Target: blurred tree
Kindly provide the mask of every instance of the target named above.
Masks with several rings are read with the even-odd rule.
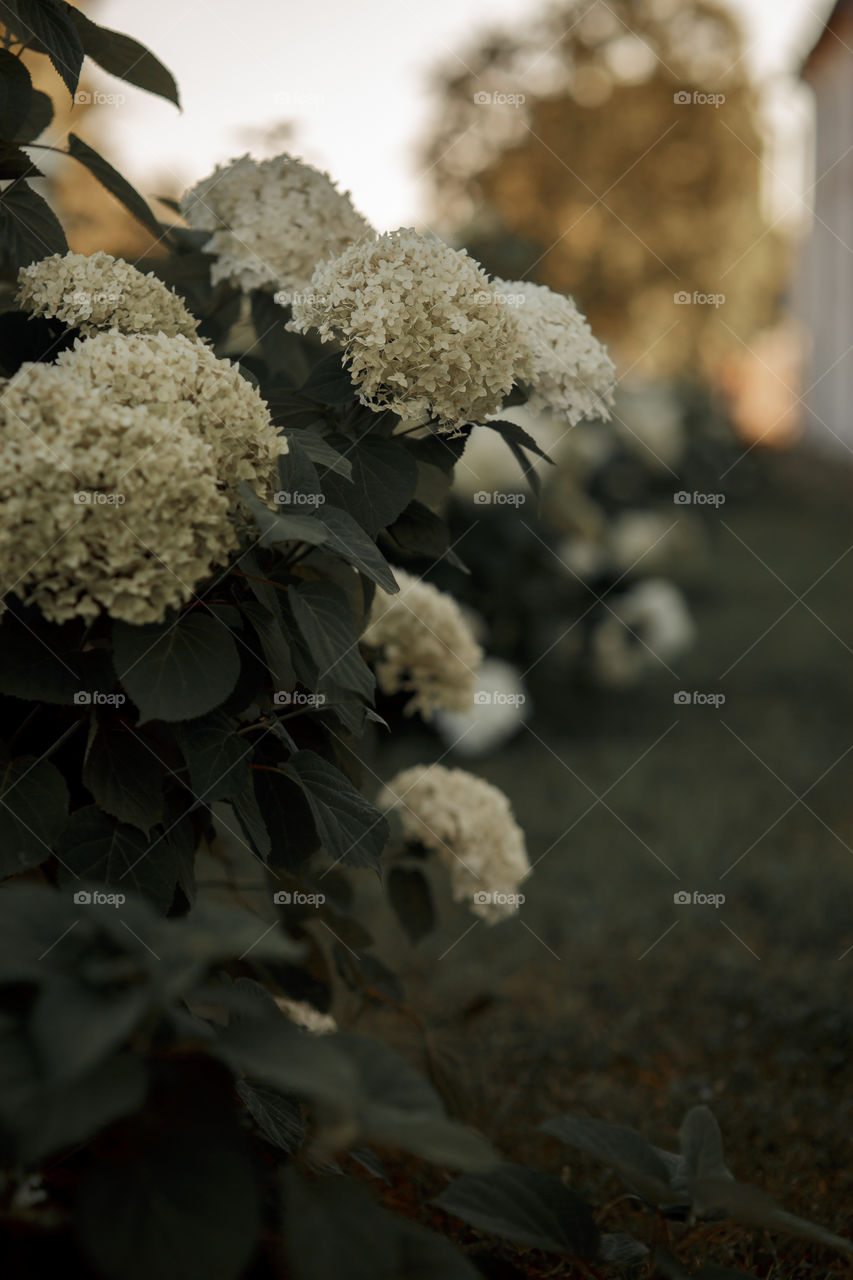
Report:
[[[745,66],[745,49],[735,17],[711,0],[580,0],[549,10],[523,33],[493,33],[438,77],[440,109],[426,151],[434,193],[434,221],[500,276],[532,278],[575,296],[598,333],[610,342],[621,361],[654,375],[713,376],[726,355],[772,321],[786,273],[787,245],[769,226],[761,208],[762,130],[759,98]],[[726,295],[723,305],[694,301],[694,296]],[[675,301],[689,294],[690,305]]]

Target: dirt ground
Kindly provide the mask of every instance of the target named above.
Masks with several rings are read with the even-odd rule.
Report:
[[[537,1124],[556,1113],[585,1114],[636,1127],[658,1145],[673,1148],[683,1113],[698,1102],[710,1104],[721,1124],[733,1173],[765,1187],[789,1209],[853,1236],[853,1092],[851,1085],[853,934],[853,471],[790,456],[762,460],[754,471],[751,490],[713,515],[709,564],[690,592],[699,641],[686,657],[630,693],[580,693],[574,688],[533,688],[535,715],[510,744],[473,768],[508,792],[527,837],[533,870],[518,919],[489,928],[441,895],[439,928],[415,948],[376,910],[379,951],[403,977],[409,1004],[427,1024],[453,1108],[489,1134],[507,1158],[561,1173],[599,1208],[603,1230],[629,1229],[648,1243],[667,1238],[687,1265],[735,1266],[772,1280],[853,1275],[850,1264],[821,1247],[726,1223],[685,1231],[624,1200],[615,1177],[536,1133]],[[530,1250],[525,1254],[462,1229],[458,1235],[494,1276],[580,1274]],[[426,730],[416,730],[394,754],[393,768],[440,757],[443,748]],[[417,1053],[421,1035],[390,1009],[374,1016],[383,1033]],[[723,705],[674,703],[678,690],[725,694]],[[674,893],[725,894],[724,903],[677,905]],[[377,771],[392,768],[379,752]]]

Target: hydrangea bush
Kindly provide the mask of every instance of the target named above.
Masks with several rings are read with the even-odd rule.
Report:
[[[3,4],[0,256],[5,277],[0,458],[0,752],[0,1030],[7,1069],[0,1084],[0,1162],[10,1275],[55,1267],[59,1247],[75,1273],[121,1280],[235,1280],[242,1275],[467,1277],[476,1271],[447,1241],[380,1207],[365,1185],[384,1186],[388,1151],[472,1177],[506,1169],[484,1136],[447,1115],[437,1090],[389,1046],[350,1031],[330,1011],[347,990],[349,1011],[377,1001],[399,1008],[399,988],[354,910],[352,877],[378,874],[408,889],[388,896],[412,937],[423,931],[426,858],[447,867],[453,896],[492,923],[514,913],[529,866],[523,837],[501,792],[461,771],[419,765],[380,788],[360,761],[360,744],[376,723],[375,688],[411,695],[410,711],[460,710],[472,697],[480,649],[455,602],[419,577],[439,559],[457,564],[441,510],[470,433],[496,430],[522,459],[539,448],[527,432],[497,416],[506,400],[536,399],[568,419],[607,413],[613,368],[571,303],[525,285],[491,280],[467,255],[406,228],[378,236],[328,178],[290,155],[259,163],[243,156],[196,185],[180,204],[188,225],[161,222],[117,170],[71,132],[63,155],[86,166],[153,234],[166,253],[145,271],[104,254],[69,254],[61,224],[28,180],[38,174],[29,153],[52,116],[50,99],[34,90],[20,52],[48,56],[73,94],[85,55],[110,72],[177,103],[173,78],[151,52],[57,0]],[[585,1205],[562,1235],[560,1249],[589,1258],[614,1256]]]

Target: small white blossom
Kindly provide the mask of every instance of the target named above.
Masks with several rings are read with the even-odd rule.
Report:
[[[328,174],[286,154],[258,162],[247,154],[220,167],[184,194],[180,205],[191,227],[212,233],[203,248],[216,257],[211,273],[212,281],[228,280],[245,292],[263,288],[281,290],[289,295],[307,290],[314,269],[321,260],[339,255],[349,244],[371,233],[370,225],[354,208],[348,193],[339,192]]]
[[[492,924],[516,911],[518,904],[518,887],[530,872],[523,833],[515,821],[509,801],[502,791],[468,772],[436,765],[420,765],[401,771],[385,787],[377,800],[380,808],[397,812],[406,842],[418,843],[433,852],[449,870],[454,900],[468,902],[472,911]]]

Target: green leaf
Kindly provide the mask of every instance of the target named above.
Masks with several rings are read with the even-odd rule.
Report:
[[[120,681],[141,712],[140,724],[157,718],[170,722],[194,719],[207,713],[222,703],[234,689],[240,672],[240,657],[229,629],[209,614],[193,611],[180,616],[175,624],[148,624],[140,627],[118,622],[113,627],[114,661]]]
[[[433,930],[435,922],[435,912],[428,882],[421,871],[393,865],[387,875],[387,889],[391,904],[400,922],[411,942],[416,943]]]
[[[287,379],[298,379],[303,376],[304,363],[302,357],[300,340],[297,336],[288,332],[285,327],[290,315],[266,291],[256,290],[251,293],[251,315],[257,339],[268,372],[274,378],[282,375]]]
[[[251,601],[242,604],[241,609],[244,616],[249,621],[259,640],[275,689],[280,691],[291,689],[296,681],[290,650],[283,628],[281,610],[276,599],[272,599],[271,607]],[[265,584],[249,583],[252,589]],[[270,592],[275,596],[275,588],[269,588]]]
[[[320,683],[327,678],[345,690],[351,690],[367,699],[372,697],[375,686],[375,678],[360,653],[347,598],[343,591],[332,583],[316,581],[302,582],[288,593],[288,603],[304,639],[319,670]]]
[[[68,5],[67,12],[76,29],[86,55],[106,71],[126,82],[162,97],[180,107],[179,95],[174,77],[149,49],[128,35],[100,26],[89,19],[80,10]]]
[[[67,242],[61,225],[45,200],[21,180],[0,193],[0,273],[15,277],[20,268],[55,253],[65,254],[68,250]]]
[[[31,97],[29,109],[25,118],[17,128],[15,132],[15,140],[25,144],[36,140],[50,124],[53,118],[54,110],[52,101],[46,93],[34,89]]]
[[[300,395],[324,405],[333,406],[340,406],[355,399],[355,391],[349,375],[342,362],[341,356],[337,353],[333,353],[321,359],[312,370],[308,378],[299,390]]]
[[[266,1139],[281,1150],[292,1155],[302,1145],[305,1135],[305,1125],[299,1103],[293,1098],[258,1082],[242,1080],[237,1082],[236,1091]]]
[[[382,852],[388,840],[389,830],[385,817],[358,792],[341,772],[313,751],[301,750],[291,757],[283,772],[301,787],[308,803],[321,840],[333,861],[356,867],[369,867],[379,873]]]
[[[415,557],[436,562],[442,559],[464,572],[468,572],[466,567],[450,547],[450,538],[447,523],[419,501],[413,500],[383,535],[398,550],[408,557]]]
[[[0,49],[0,122],[2,122],[2,135],[4,139],[13,138],[26,118],[31,106],[32,94],[32,82],[29,72],[22,60],[5,49]]]
[[[837,1235],[819,1225],[784,1210],[763,1190],[734,1180],[730,1177],[708,1176],[696,1180],[694,1210],[698,1216],[721,1211],[740,1221],[825,1245],[849,1256],[853,1256],[853,1242]]]
[[[147,747],[135,734],[125,727],[100,722],[88,750],[82,772],[82,781],[91,793],[99,808],[123,822],[136,827],[147,834],[154,825],[162,821],[164,809],[163,786],[166,769],[153,750]]]
[[[164,913],[171,904],[177,879],[177,861],[175,849],[155,830],[150,839],[135,827],[113,821],[95,806],[87,806],[74,811],[57,843],[57,854],[61,861],[59,880],[64,886],[72,886],[79,880],[103,885],[106,891],[127,895],[132,890],[139,892]]]
[[[5,877],[45,862],[50,856],[67,818],[69,794],[64,778],[49,761],[39,761],[30,755],[5,762],[0,779],[0,875]]]
[[[256,1248],[260,1222],[255,1175],[244,1137],[227,1109],[227,1097],[222,1097],[219,1111],[210,1105],[203,1107],[188,1089],[181,1108],[127,1122],[125,1142],[112,1144],[86,1171],[77,1194],[76,1229],[82,1249],[99,1275],[111,1280],[186,1280],[190,1276],[204,1276],[205,1280],[239,1280]]]
[[[0,11],[0,17],[24,42],[33,39],[32,46],[39,52],[46,53],[73,96],[76,89],[84,56],[84,50],[74,25],[64,7],[55,0],[5,0]]]
[[[285,433],[289,442],[299,444],[313,462],[340,476],[349,479],[352,474],[352,465],[350,459],[331,445],[327,438],[308,428],[290,430]]]
[[[309,1183],[289,1168],[283,1178],[284,1209],[282,1234],[287,1257],[288,1275],[298,1280],[378,1280],[475,1280],[479,1274],[448,1241],[378,1206],[365,1189],[344,1178],[323,1178]]]
[[[628,1185],[650,1203],[664,1205],[672,1203],[674,1194],[669,1171],[660,1153],[630,1127],[610,1124],[592,1118],[563,1116],[551,1119],[540,1126],[543,1131],[613,1167]]]
[[[88,144],[73,133],[68,133],[68,154],[86,167],[93,175],[150,233],[159,243],[163,234],[163,229],[145,200],[121,174]]]
[[[683,1167],[682,1173],[692,1200],[696,1183],[703,1178],[729,1178],[733,1176],[725,1164],[722,1135],[717,1121],[708,1106],[697,1106],[690,1110],[683,1121],[680,1134],[681,1152]]]
[[[287,542],[302,541],[319,546],[327,543],[328,535],[324,526],[315,515],[293,514],[286,512],[274,512],[263,502],[246,482],[242,481],[237,484],[243,502],[252,514],[261,533],[260,544],[265,547],[277,546]]]
[[[349,513],[326,503],[320,510],[319,517],[326,531],[325,544],[389,594],[395,594],[399,589],[390,567],[374,543],[352,517]]]
[[[500,421],[493,421],[489,420],[479,425],[497,432],[508,445],[514,445],[528,450],[551,465],[555,465],[553,459],[545,452],[541,448],[533,437],[517,423],[508,420]]]
[[[18,147],[13,145],[9,146],[0,144],[0,180],[24,178],[24,177],[33,178],[44,177],[43,173],[29,156]]]
[[[296,509],[311,510],[320,503],[314,502],[300,503],[299,498],[322,499],[323,492],[317,470],[309,454],[297,440],[289,439],[288,453],[279,456],[277,465],[280,490],[285,494]]]
[[[414,496],[418,478],[417,462],[401,442],[366,436],[354,442],[337,433],[329,438],[330,443],[350,460],[352,471],[352,483],[348,484],[333,474],[324,477],[323,490],[328,500],[347,512],[372,536],[394,521]]]
[[[231,718],[219,710],[205,717],[182,724],[178,732],[182,751],[189,770],[192,789],[198,800],[208,806],[219,800],[231,800],[243,790],[249,773],[249,763],[252,757],[252,745],[236,733]]]
[[[216,1043],[217,1053],[233,1070],[287,1093],[329,1106],[343,1117],[353,1119],[357,1103],[358,1083],[353,1066],[335,1043],[335,1036],[312,1036],[298,1028],[282,1015],[272,1019],[240,1019],[232,1022],[219,1036]]]
[[[438,1207],[479,1229],[524,1245],[566,1255],[591,1258],[598,1252],[599,1232],[590,1207],[558,1179],[547,1173],[515,1164],[507,1163],[485,1173],[462,1175],[432,1202]]]
[[[71,705],[85,693],[109,692],[115,684],[115,677],[106,650],[80,651],[80,631],[74,624],[61,627],[52,626],[36,615],[25,621],[9,610],[0,622],[0,692],[25,700]]]

